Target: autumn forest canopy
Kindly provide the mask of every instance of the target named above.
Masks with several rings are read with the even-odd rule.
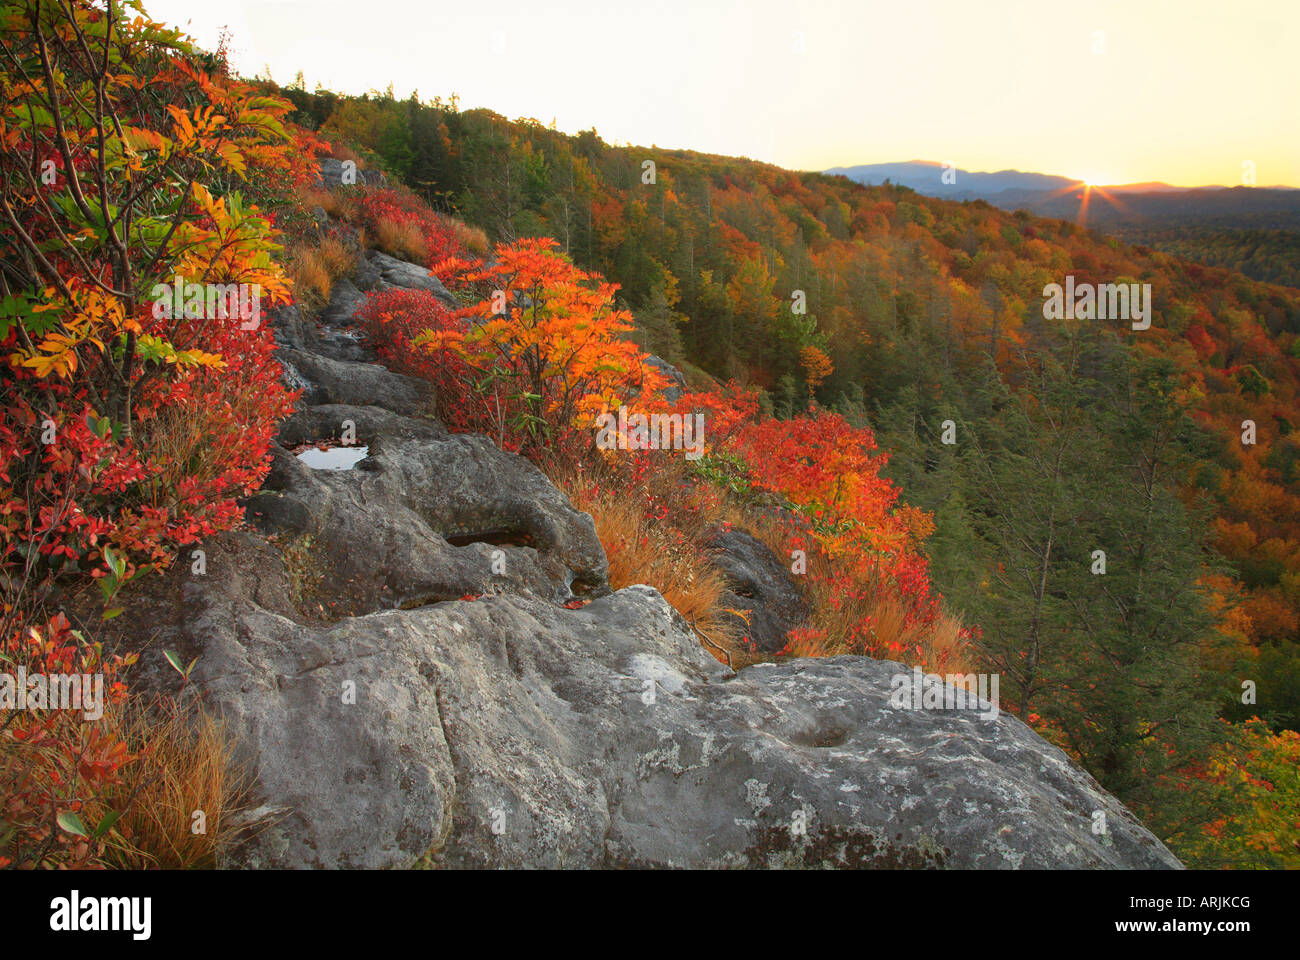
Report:
[[[111,669],[119,717],[130,717],[132,659],[109,643],[117,616],[196,545],[244,523],[243,503],[267,475],[271,437],[298,397],[276,360],[272,318],[289,305],[314,318],[368,248],[426,267],[447,286],[446,298],[417,288],[370,293],[356,316],[383,364],[430,384],[441,422],[529,458],[595,521],[616,581],[656,585],[718,658],[732,664],[856,653],[936,670],[998,674],[1001,703],[1117,795],[1189,866],[1248,868],[1300,867],[1300,289],[1103,236],[1072,223],[724,156],[612,144],[441,99],[351,96],[235,76],[226,62],[126,3],[112,20],[97,5],[0,0],[0,356],[0,658],[50,671]],[[54,712],[0,726],[0,865],[168,863],[148,846],[149,763],[160,763],[147,726],[98,728]],[[770,650],[710,578],[707,542],[719,525],[747,529],[782,558],[800,555],[807,615]],[[619,407],[705,419],[699,458],[598,450],[593,423]],[[1117,284],[1150,291],[1150,328],[1121,319],[1045,318],[1044,290],[1069,278],[1074,286]],[[177,279],[260,289],[260,316],[156,308],[156,288]],[[322,160],[358,173],[332,186],[317,179]],[[1267,276],[1295,278],[1284,263],[1270,252]]]

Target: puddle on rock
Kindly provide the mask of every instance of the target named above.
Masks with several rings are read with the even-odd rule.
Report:
[[[352,470],[358,462],[368,456],[369,450],[368,444],[357,446],[336,446],[323,449],[313,446],[297,453],[297,457],[309,467],[318,470]]]

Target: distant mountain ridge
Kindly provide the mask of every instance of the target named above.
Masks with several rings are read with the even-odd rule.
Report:
[[[1092,186],[1078,179],[1023,171],[972,172],[931,161],[911,161],[830,168],[826,174],[842,176],[871,187],[888,181],[927,196],[960,202],[981,200],[1008,211],[1025,210],[1037,215],[1068,220],[1123,237],[1132,243],[1158,243],[1158,234],[1168,239],[1168,231],[1283,231],[1300,234],[1300,189],[1283,186],[1266,187],[1224,186],[1180,187],[1161,182]],[[1283,271],[1288,281],[1294,271]]]
[[[991,195],[1007,190],[1027,190],[1048,191],[1068,189],[1083,182],[1072,178],[1010,169],[994,172],[975,172],[956,168],[951,184],[944,182],[944,172],[950,169],[948,165],[932,161],[913,160],[904,162],[871,164],[831,168],[824,172],[833,175],[843,175],[864,185],[880,185],[886,180],[927,195],[956,199],[988,199]]]
[[[996,198],[1004,192],[1010,197],[1026,193],[1055,192],[1082,188],[1087,184],[1078,178],[1009,169],[993,172],[970,171],[934,161],[914,160],[903,162],[881,163],[828,168],[824,173],[843,176],[866,185],[879,185],[887,180],[926,195],[958,200],[981,199],[1006,207]],[[1183,193],[1236,189],[1220,185],[1185,187],[1153,181],[1139,183],[1102,185],[1108,193]],[[1269,191],[1300,192],[1295,188],[1280,185],[1248,188]],[[945,183],[945,170],[950,172]]]

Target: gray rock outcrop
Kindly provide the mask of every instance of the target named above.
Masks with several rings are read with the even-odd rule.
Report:
[[[362,185],[385,186],[387,182],[382,172],[375,170],[369,170],[358,167],[352,168],[355,175],[354,183],[344,183],[344,174],[345,170],[344,161],[332,157],[321,159],[319,166],[319,173],[321,186],[330,187]]]
[[[646,365],[654,368],[667,379],[668,384],[662,392],[665,399],[671,403],[679,399],[687,389],[685,377],[679,369],[658,356],[651,355],[646,358]]]
[[[720,603],[723,607],[747,611],[747,620],[739,626],[757,649],[765,653],[775,653],[787,646],[787,632],[806,623],[811,609],[784,563],[763,543],[745,530],[716,530],[706,543],[713,551],[711,559],[723,572],[730,588]]]
[[[397,259],[379,251],[372,250],[367,254],[367,258],[372,266],[378,270],[380,281],[378,289],[394,288],[426,291],[431,293],[448,306],[456,306],[458,302],[437,277],[426,268],[417,264]]]
[[[655,590],[633,586],[571,611],[539,597],[504,594],[352,617],[327,625],[305,625],[248,599],[250,570],[232,567],[217,587],[191,588],[191,634],[203,647],[192,686],[238,730],[271,820],[227,856],[228,865],[266,867],[404,867],[423,862],[450,867],[952,867],[997,869],[1059,867],[1176,867],[1175,858],[1114,799],[1015,718],[960,711],[894,709],[889,702],[892,678],[906,667],[858,657],[756,665],[733,675],[713,659]],[[1105,814],[1106,834],[1093,834],[1096,812]]]

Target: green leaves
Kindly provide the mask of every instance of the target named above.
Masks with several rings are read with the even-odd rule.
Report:
[[[191,660],[188,665],[182,666],[182,661],[180,655],[174,650],[168,649],[164,651],[164,657],[168,662],[182,677],[187,683],[193,669],[197,662],[197,658]]]
[[[102,552],[105,564],[109,571],[104,577],[98,578],[97,582],[106,608],[101,617],[106,620],[114,618],[124,612],[122,607],[108,607],[123,585],[135,575],[127,573],[127,561],[125,555],[106,545]]]
[[[89,838],[90,836],[79,815],[72,811],[60,811],[56,817],[58,824],[64,831],[79,837]]]
[[[53,125],[53,114],[46,108],[37,104],[14,102],[9,107],[5,115],[9,124],[26,131],[39,130]]]
[[[0,341],[5,339],[15,324],[20,324],[26,327],[28,320],[32,315],[29,303],[25,294],[4,296],[0,300]]]
[[[0,298],[0,340],[4,339],[15,324],[20,325],[32,339],[39,339],[60,326],[63,314],[59,309],[39,309],[39,301],[33,301],[27,294],[21,292]]]
[[[107,417],[99,417],[89,413],[86,417],[86,422],[89,429],[100,439],[107,439],[113,431],[113,426],[111,420]]]
[[[122,814],[118,811],[110,811],[102,818],[92,834],[92,839],[99,839],[108,833],[119,819]]]

